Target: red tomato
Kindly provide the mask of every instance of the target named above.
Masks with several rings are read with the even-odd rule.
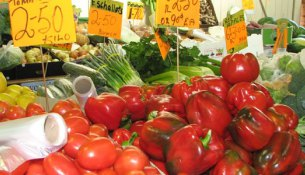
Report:
[[[10,175],[10,173],[6,171],[2,170],[0,170],[0,175]]]
[[[53,107],[51,111],[52,112],[59,113],[57,114],[63,115],[67,112],[73,109],[74,107],[69,101],[63,100],[59,100]]]
[[[35,103],[32,103],[28,104],[27,108],[26,109],[26,115],[27,117],[31,116],[38,115],[46,113],[45,110],[42,105],[34,102]]]
[[[88,134],[89,136],[92,135],[103,137],[108,137],[108,130],[106,126],[107,125],[101,124],[92,124],[89,129],[89,133]]]
[[[122,174],[123,175],[146,175],[144,171],[140,170],[134,170],[130,171],[126,173]]]
[[[168,173],[166,169],[165,162],[164,162],[157,160],[151,159],[150,162],[151,160],[151,164],[152,162],[154,166],[155,166],[165,174],[167,175]]]
[[[79,149],[83,144],[88,142],[89,141],[89,137],[86,135],[79,133],[71,133],[73,134],[69,134],[67,142],[63,149],[64,149],[65,154],[75,159],[79,150]]]
[[[146,154],[145,154],[138,148],[134,146],[130,146],[126,147],[116,160],[114,164],[114,168],[116,172],[120,175],[124,175],[132,171],[138,171],[136,170],[143,171],[144,169],[144,167],[149,165],[149,160]]]
[[[49,154],[43,161],[43,166],[45,171],[47,175],[80,175],[80,173],[72,160],[62,153],[60,152],[56,152]]]
[[[33,160],[31,161],[26,173],[26,175],[46,175],[46,173],[43,168],[43,159],[36,159],[38,160]]]
[[[6,118],[10,119],[11,120],[22,118],[26,117],[26,111],[21,107],[17,105],[12,105],[14,106],[10,106],[7,111],[6,114]]]
[[[258,76],[259,74],[259,64],[257,58],[251,53],[246,53],[245,55],[243,54],[230,54],[223,58],[223,59],[221,63],[221,73],[222,77],[230,83],[233,84],[240,82],[251,82],[255,80]]]
[[[140,137],[136,137],[133,142],[132,145],[137,147],[141,149],[140,144]]]
[[[141,134],[140,136],[142,128],[145,122],[146,121],[140,120],[139,121],[133,122],[131,125],[130,129],[129,129],[131,133],[136,132],[140,138]]]
[[[0,101],[0,119],[6,118],[5,117],[6,112],[10,106],[9,104],[3,101]]]
[[[11,171],[10,175],[21,175],[25,174],[30,164],[30,161],[27,161],[25,162],[19,166],[12,172]]]
[[[98,170],[109,167],[113,164],[117,157],[117,154],[116,147],[112,141],[108,138],[104,137],[100,137],[95,139],[94,139],[82,145],[79,150],[76,159],[80,166],[86,169],[91,170]]]
[[[80,106],[77,101],[74,100],[70,98],[65,100],[71,104],[73,108],[79,108],[80,110]]]
[[[106,168],[98,172],[98,175],[116,175],[118,174],[114,171],[113,167],[109,167],[111,168]]]
[[[86,118],[84,114],[81,110],[82,109],[76,108],[74,108],[68,111],[64,114],[62,116],[63,118],[67,118],[76,116]]]
[[[119,129],[115,129],[112,134],[112,137],[114,141],[120,145],[123,145],[121,144],[125,141],[127,141],[131,138],[131,134],[130,131],[124,128],[117,128]]]
[[[74,162],[79,172],[83,175],[97,175],[97,172],[96,171],[92,171],[84,168],[80,166],[77,162],[76,160],[75,162]]]
[[[85,118],[79,117],[74,116],[76,117],[71,117],[64,119],[66,123],[68,130],[68,134],[77,133],[88,134],[90,126],[89,122]]]

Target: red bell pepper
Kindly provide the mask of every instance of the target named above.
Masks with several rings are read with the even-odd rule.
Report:
[[[259,109],[252,106],[248,106],[239,111],[236,117],[234,118],[233,119],[228,128],[229,132],[230,132],[233,139],[236,143],[245,149],[249,151],[255,151],[260,149],[267,145],[270,139],[274,133],[275,131],[275,125],[272,120],[271,120],[260,110]]]
[[[267,114],[265,115],[274,122],[276,129],[276,131],[288,131],[289,129],[288,125],[288,121],[286,121],[285,117],[279,113],[273,108],[275,107],[270,107],[263,113]]]
[[[87,116],[93,123],[100,123],[106,125],[109,130],[113,130],[118,128],[123,117],[125,116],[126,112],[126,103],[124,99],[117,95],[112,93],[101,93],[99,96],[95,97],[89,97],[85,105],[84,109]]]
[[[140,88],[142,88],[145,98],[146,100],[147,98],[147,100],[151,98],[151,96],[155,95],[159,95],[163,94],[163,93],[167,87],[168,86],[162,85],[144,85]]]
[[[255,80],[259,75],[259,64],[257,58],[251,53],[248,53],[244,54],[229,54],[225,57],[223,59],[221,63],[221,67],[220,69],[222,77],[228,81],[229,83],[234,84],[240,82],[251,82]]]
[[[119,89],[118,95],[120,96],[126,101],[128,112],[132,121],[140,120],[145,118],[146,116],[145,117],[146,100],[142,87],[133,85],[125,85]]]
[[[198,175],[205,172],[212,167],[223,157],[224,153],[224,148],[223,139],[217,134],[212,130],[207,128],[203,128],[199,125],[195,124],[191,124],[182,128],[177,131],[170,137],[169,144],[168,148],[166,152],[166,166],[169,174],[176,174],[183,173],[189,175]]]
[[[267,105],[268,107],[273,106],[275,102],[274,101],[270,93],[266,87],[261,84],[254,82],[253,82],[258,88],[258,89],[264,93],[266,97],[267,101]]]
[[[205,81],[200,77],[193,77],[190,79],[185,80],[175,83],[172,88],[171,95],[173,97],[184,104],[184,105],[186,104],[188,99],[193,93],[198,92],[202,90],[208,90],[208,85],[206,81]]]
[[[172,113],[164,111],[160,111],[162,112],[158,112],[156,117],[152,119],[147,121],[143,126],[141,133],[140,141],[140,145],[141,149],[145,152],[151,157],[158,160],[165,160],[164,157],[164,150],[168,143],[168,141],[170,137],[173,133],[187,124],[183,119]]]
[[[245,163],[252,164],[252,153],[248,151],[247,151],[235,143],[234,141],[230,140],[226,140],[224,141],[225,147],[226,151],[227,150],[231,149],[230,150],[237,152],[239,156]]]
[[[210,175],[255,175],[259,174],[257,172],[252,166],[245,162],[240,158],[238,153],[232,150],[227,150],[225,153],[225,155],[216,165],[211,172]]]
[[[262,91],[261,92],[261,87],[254,83],[246,82],[240,82],[231,87],[228,93],[226,100],[228,106],[231,111],[232,114],[235,114],[240,110],[246,106],[253,106],[263,111],[264,111],[273,104],[268,104],[271,102],[268,102],[269,97]]]
[[[177,114],[179,116],[183,118],[185,118],[185,109],[183,103],[179,101],[171,96],[166,94],[163,94],[159,95],[153,95],[147,102],[146,114],[148,115],[153,111],[166,111]]]
[[[287,123],[289,129],[294,130],[298,125],[299,121],[299,117],[294,110],[290,107],[286,105],[282,104],[275,104],[272,106],[275,111],[280,114],[284,117]]]
[[[186,106],[187,116],[186,116],[189,123],[194,124],[192,123],[198,124],[203,128],[209,128],[213,130],[218,134],[222,136],[224,136],[223,135],[232,119],[230,112],[227,107],[226,104],[221,98],[214,94],[208,91],[202,91],[197,93],[196,93],[191,96],[190,97]]]
[[[204,76],[203,79],[207,82],[208,86],[208,91],[209,91],[220,97],[221,99],[225,100],[228,92],[231,87],[231,85],[222,77],[210,75],[206,75],[208,76]]]
[[[259,173],[266,175],[283,174],[293,170],[296,167],[301,155],[301,146],[299,140],[292,134],[288,132],[283,131],[281,132],[275,132],[272,137],[268,144],[262,149],[254,153],[253,163],[254,167],[258,170]]]

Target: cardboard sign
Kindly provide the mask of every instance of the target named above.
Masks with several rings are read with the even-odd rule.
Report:
[[[144,4],[141,2],[128,2],[127,5],[127,17],[128,19],[141,20],[144,18]]]
[[[165,60],[170,49],[171,48],[169,43],[165,42],[162,40],[158,31],[156,31],[155,34],[155,38],[156,40],[161,53],[161,55],[163,59],[164,60]]]
[[[45,0],[36,1],[32,0],[10,0],[9,3],[10,18],[11,22],[12,37],[14,41],[14,46],[28,46],[44,44],[52,44],[71,43],[76,41],[75,28],[75,24],[74,20],[71,0],[51,0],[53,1]]]
[[[189,0],[185,1],[179,0],[157,0],[156,19],[156,24],[164,26],[188,27],[191,28],[199,28],[200,18],[200,0]]]
[[[95,1],[97,0],[92,0],[91,3],[91,7],[89,13],[88,27],[88,31],[90,34],[94,34],[106,37],[114,38],[119,39],[121,38],[122,18],[123,8],[123,3],[113,1],[109,0],[103,0]]]
[[[230,15],[224,19],[224,23],[225,33],[226,44],[227,52],[229,53],[233,53],[237,52],[242,49],[247,47],[248,43],[247,42],[247,33],[244,15],[244,11],[242,10],[240,10],[240,11],[232,15]]]
[[[254,10],[255,6],[254,5],[254,1],[252,0],[242,0],[242,5],[244,10]]]

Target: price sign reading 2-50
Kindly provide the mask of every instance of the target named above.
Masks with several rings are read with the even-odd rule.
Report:
[[[70,26],[74,26],[75,24],[73,16],[72,4],[70,0],[51,0],[53,1],[45,0],[9,0],[9,6],[10,16],[12,28],[12,36],[14,41],[14,45],[19,46],[27,46],[45,44],[55,44],[68,43],[75,42],[76,38],[75,33],[75,29]]]
[[[92,1],[91,6],[89,13],[88,27],[88,31],[90,34],[94,34],[106,37],[114,38],[119,39],[121,38],[122,18],[122,15],[123,3],[113,1],[105,0],[100,0],[98,1]]]

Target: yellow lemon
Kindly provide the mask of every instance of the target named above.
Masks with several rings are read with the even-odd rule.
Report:
[[[32,89],[31,89],[27,86],[22,86],[22,94],[27,94],[29,92],[33,92]]]
[[[6,102],[11,105],[15,105],[16,103],[15,99],[11,96],[9,95],[11,94],[4,93],[0,93],[0,101],[2,101]]]
[[[7,87],[7,81],[3,73],[1,71],[0,74],[0,93],[5,91]]]
[[[8,87],[5,92],[6,93],[8,94],[15,99],[21,94],[21,92],[15,89],[11,88],[9,89]]]
[[[29,104],[33,102],[35,102],[36,97],[28,94],[24,94],[26,95],[20,95],[17,99],[17,105],[18,105],[24,109],[26,109],[26,108],[28,105]]]
[[[23,88],[22,86],[16,84],[12,84],[12,85],[7,86],[7,90],[10,89],[8,90],[13,90],[17,91],[21,93],[21,92]]]

